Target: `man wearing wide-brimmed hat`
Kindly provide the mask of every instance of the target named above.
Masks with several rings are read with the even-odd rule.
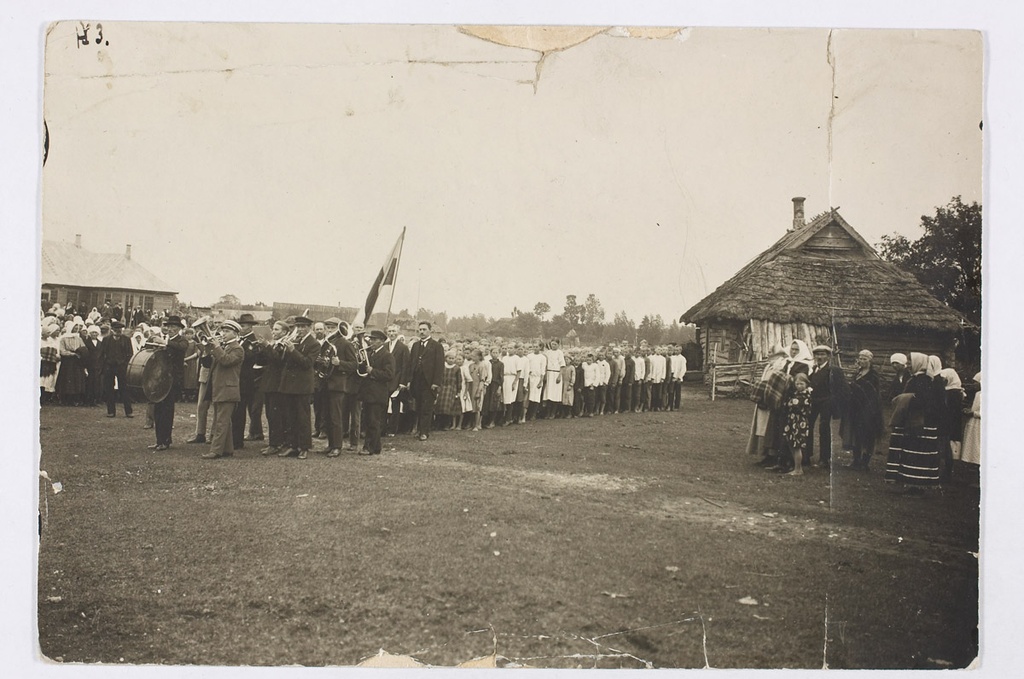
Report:
[[[156,442],[148,447],[158,451],[166,450],[171,444],[175,405],[180,396],[184,381],[184,359],[188,349],[188,342],[181,334],[184,324],[179,316],[170,316],[161,323],[167,335],[166,340],[153,338],[152,342],[165,345],[163,350],[168,360],[172,378],[172,387],[164,399],[154,404],[154,426]]]
[[[391,391],[391,383],[394,376],[394,359],[384,345],[388,335],[378,329],[372,329],[367,334],[369,346],[367,352],[368,363],[365,367],[366,374],[360,381],[360,399],[363,404],[366,422],[365,440],[361,454],[373,455],[381,452],[381,433],[384,415]]]

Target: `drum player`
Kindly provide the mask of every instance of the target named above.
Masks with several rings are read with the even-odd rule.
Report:
[[[167,339],[159,339],[155,334],[150,340],[151,345],[161,344],[168,360],[172,377],[172,385],[168,394],[160,401],[154,404],[154,416],[156,443],[149,446],[149,449],[160,451],[167,450],[171,444],[175,404],[180,397],[184,379],[184,359],[188,349],[188,342],[181,333],[185,325],[179,316],[168,316],[162,324]]]

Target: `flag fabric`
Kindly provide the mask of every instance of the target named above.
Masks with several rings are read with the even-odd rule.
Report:
[[[392,301],[399,262],[405,235],[405,227],[402,232],[380,270],[368,294],[363,310],[357,313],[354,323],[360,323],[365,326],[368,324],[376,306],[386,300],[389,310]]]

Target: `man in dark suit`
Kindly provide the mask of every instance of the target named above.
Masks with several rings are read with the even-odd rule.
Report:
[[[222,322],[219,329],[220,337],[209,345],[208,350],[213,360],[211,371],[213,419],[211,427],[211,446],[209,451],[200,456],[204,459],[214,459],[232,456],[234,451],[233,436],[232,415],[240,400],[240,371],[245,353],[237,340],[241,328],[236,322],[229,320]]]
[[[241,329],[239,344],[245,353],[240,369],[239,383],[240,391],[240,401],[232,416],[232,437],[235,450],[242,449],[244,445],[247,417],[251,410],[257,389],[257,378],[259,374],[255,369],[259,356],[260,346],[253,331],[256,321],[251,313],[242,313],[237,322]],[[262,426],[260,422],[260,439],[262,439]]]
[[[107,408],[107,417],[115,417],[116,413],[115,391],[114,386],[116,378],[117,386],[117,395],[123,403],[125,417],[133,418],[133,411],[131,399],[128,393],[127,376],[127,366],[133,354],[133,348],[130,339],[122,333],[125,324],[118,320],[113,320],[111,324],[111,334],[101,342],[101,363],[103,367],[103,387]]]
[[[431,429],[434,405],[443,378],[444,362],[444,351],[440,344],[430,337],[432,329],[431,322],[421,321],[418,325],[418,339],[411,348],[409,361],[401,387],[410,389],[415,402],[417,415],[419,440],[427,440]]]
[[[833,399],[839,394],[835,393],[845,384],[845,379],[840,369],[831,365],[832,349],[824,344],[813,347],[814,366],[810,370],[809,378],[811,389],[811,408],[808,424],[808,440],[802,458],[803,465],[809,465],[813,452],[814,444],[815,422],[818,422],[819,448],[819,466],[829,468],[831,459],[831,424]]]
[[[351,388],[357,388],[358,378],[356,374],[357,361],[356,350],[353,344],[340,330],[342,320],[332,317],[323,322],[328,333],[325,341],[335,348],[330,361],[333,368],[324,380],[326,399],[324,410],[324,429],[327,434],[328,441],[326,453],[328,458],[340,456],[340,450],[344,443],[344,426],[348,412],[346,408],[347,391]]]
[[[388,335],[377,329],[368,332],[368,365],[364,366],[366,374],[360,384],[360,396],[366,418],[366,434],[363,448],[360,454],[373,455],[381,453],[381,431],[385,409],[388,402],[395,371],[394,359],[384,345]]]
[[[96,406],[102,397],[101,380],[103,369],[101,351],[100,328],[95,325],[89,325],[86,330],[83,339],[87,351],[84,363],[87,372],[85,398],[85,406]]]
[[[184,379],[184,359],[188,349],[188,342],[181,334],[184,325],[179,316],[171,316],[161,323],[167,335],[167,340],[152,339],[151,341],[164,344],[164,351],[170,367],[172,378],[172,386],[166,397],[161,401],[154,404],[154,426],[157,441],[148,448],[160,451],[168,449],[171,444],[175,405],[180,397]]]
[[[280,390],[283,371],[283,353],[273,344],[286,337],[292,328],[285,321],[276,321],[272,327],[271,343],[262,345],[259,352],[259,362],[263,367],[263,374],[260,379],[260,388],[263,393],[268,426],[267,439],[268,445],[260,453],[265,456],[279,454],[285,446],[287,426]]]
[[[280,391],[285,410],[288,432],[287,448],[278,454],[279,457],[296,457],[300,459],[306,459],[312,446],[311,399],[314,388],[314,362],[321,349],[320,343],[310,333],[312,322],[309,318],[299,316],[294,319],[296,334],[294,341],[284,339],[283,367]]]
[[[385,346],[394,359],[395,365],[390,394],[398,390],[398,394],[390,398],[391,412],[388,416],[385,432],[388,437],[394,437],[402,427],[402,421],[410,409],[408,401],[408,390],[398,388],[407,367],[411,353],[405,343],[399,339],[399,327],[396,323],[387,328],[387,339]]]

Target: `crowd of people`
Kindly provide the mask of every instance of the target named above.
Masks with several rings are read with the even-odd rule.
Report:
[[[142,350],[164,350],[171,366],[172,388],[159,402],[146,404],[146,427],[156,430],[155,450],[170,448],[175,401],[197,402],[196,428],[186,442],[210,445],[209,458],[228,457],[248,441],[266,441],[261,454],[306,459],[316,438],[328,440],[321,452],[336,458],[344,449],[379,454],[382,437],[411,434],[424,441],[434,430],[484,429],[541,420],[678,409],[687,365],[680,346],[618,345],[562,350],[559,341],[507,342],[500,338],[451,343],[436,337],[430,322],[418,323],[417,338],[408,342],[397,325],[369,331],[332,317],[320,323],[300,315],[273,323],[270,341],[258,338],[252,314],[198,328],[172,313],[134,315],[143,317],[128,336],[116,310],[92,309],[84,319],[72,309],[55,306],[41,314],[40,403],[79,406],[106,404],[108,417],[115,417],[118,402],[127,418],[135,416],[127,376],[129,362]],[[789,348],[776,346],[750,396],[756,404],[747,448],[767,468],[798,477],[811,465],[828,468],[832,462],[832,419],[840,420],[839,434],[851,468],[866,471],[888,432],[885,479],[912,490],[951,481],[956,460],[975,470],[980,463],[980,394],[976,388],[966,391],[956,370],[942,367],[939,356],[893,354],[889,361],[896,374],[891,384],[883,385],[869,350],[859,352],[856,369],[849,377],[834,363],[832,347],[794,340]],[[980,386],[980,372],[971,387]]]
[[[120,402],[126,417],[134,417],[132,394],[128,387],[128,365],[140,351],[164,351],[171,366],[172,388],[159,402],[146,404],[146,427],[156,429],[155,451],[170,448],[175,401],[197,402],[196,428],[185,442],[210,445],[209,457],[228,457],[248,441],[266,441],[261,454],[306,459],[316,439],[328,439],[322,451],[334,458],[347,449],[374,455],[380,451],[380,436],[413,435],[424,441],[434,430],[480,429],[521,424],[534,420],[601,416],[614,413],[678,410],[686,364],[680,345],[649,346],[648,342],[562,350],[558,340],[530,343],[485,339],[451,343],[436,337],[430,322],[419,322],[415,341],[407,341],[397,325],[371,332],[333,317],[319,323],[299,315],[273,323],[269,342],[255,335],[256,320],[245,312],[235,321],[211,322],[197,327],[168,312],[140,321],[128,336],[123,322],[94,308],[85,320],[70,309],[52,308],[43,315],[40,381],[41,403],[90,406],[106,403],[108,417],[115,417]],[[385,362],[371,346],[376,339],[389,360]]]
[[[835,364],[831,347],[819,344],[811,350],[804,341],[794,340],[788,350],[782,345],[775,346],[759,381],[750,392],[756,403],[747,452],[761,457],[759,464],[769,469],[799,477],[814,458],[815,433],[820,447],[814,466],[829,468],[832,462],[832,420],[837,418],[843,448],[850,456],[849,468],[868,472],[871,460],[888,431],[888,449],[884,480],[900,486],[906,493],[919,494],[922,488],[952,481],[956,461],[964,464],[964,470],[976,473],[980,460],[981,393],[972,388],[973,401],[969,403],[960,376],[952,368],[942,368],[940,357],[914,352],[893,354],[888,361],[896,373],[891,383],[885,386],[874,366],[874,354],[866,349],[858,353],[855,372],[849,377]],[[980,387],[981,373],[973,377],[974,386]]]

